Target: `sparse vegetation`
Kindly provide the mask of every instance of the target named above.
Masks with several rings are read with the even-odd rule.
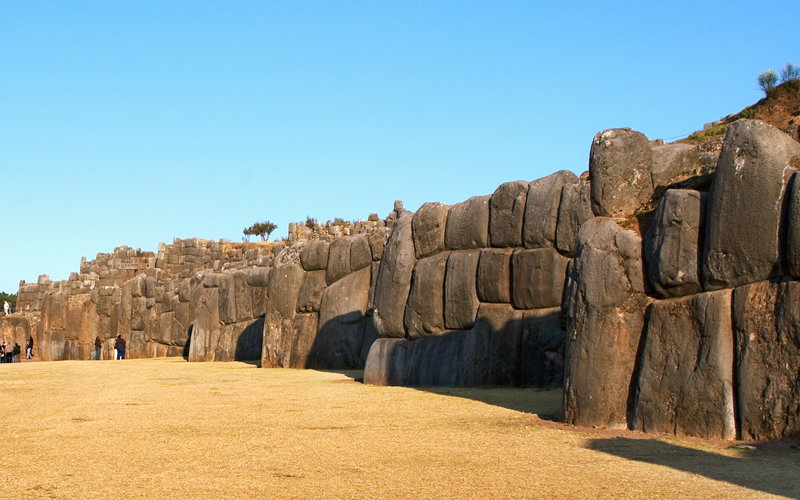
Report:
[[[266,241],[269,236],[278,226],[275,224],[268,221],[254,223],[253,225],[243,230],[244,236],[256,235],[260,236],[262,241]]]
[[[697,141],[701,141],[706,138],[725,134],[729,128],[729,124],[721,124],[702,131],[697,131],[691,134],[688,138]]]
[[[304,225],[310,229],[314,229],[318,219],[307,216]]]
[[[739,118],[746,119],[754,119],[756,116],[756,109],[751,107],[744,110],[739,114]]]
[[[790,62],[787,62],[785,66],[781,72],[781,83],[783,83],[800,80],[800,65],[794,65]]]
[[[772,93],[777,83],[778,77],[774,70],[770,69],[760,74],[759,74],[757,78],[759,86],[764,93],[768,96]]]

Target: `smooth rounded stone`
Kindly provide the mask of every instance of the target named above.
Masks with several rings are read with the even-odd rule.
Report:
[[[380,338],[373,343],[369,351],[364,370],[364,383],[376,386],[401,386],[405,385],[404,377],[407,347],[409,342],[405,339],[391,338]]]
[[[643,239],[645,260],[649,282],[659,298],[668,298],[694,294],[702,291],[700,279],[700,256],[705,219],[706,195],[697,191],[669,189],[659,201],[648,231]]]
[[[789,196],[789,202],[786,244],[786,258],[789,274],[795,279],[800,278],[800,175],[796,172],[792,178],[790,185]]]
[[[243,271],[238,271],[233,274],[233,288],[235,299],[235,318],[236,322],[248,321],[254,319],[253,307],[250,289],[247,282],[247,274]]]
[[[603,130],[595,136],[591,145],[589,168],[591,179],[592,207],[594,214],[600,216],[619,217],[632,215],[649,202],[654,192],[651,173],[652,155],[651,145],[646,136],[629,128]]]
[[[580,229],[576,243],[576,254],[570,266],[563,308],[567,324],[567,336],[565,368],[564,413],[565,422],[577,425],[623,428],[627,426],[631,383],[641,334],[645,325],[645,310],[648,300],[644,293],[644,281],[641,265],[641,239],[629,230],[624,230],[609,218],[597,217],[586,222]]]
[[[800,282],[760,282],[733,289],[733,315],[735,355],[735,372],[738,419],[741,434],[738,439],[749,440],[772,440],[798,434],[800,429],[800,330]]]
[[[213,361],[221,329],[219,314],[219,288],[204,288],[202,295],[198,303],[194,320],[192,324],[192,332],[190,340],[188,361],[192,362],[199,361]]]
[[[514,248],[486,248],[481,251],[478,265],[477,286],[477,294],[480,302],[503,303],[511,303],[511,258]]]
[[[463,339],[471,333],[467,331],[449,331],[439,335],[423,337],[408,343],[405,366],[404,385],[420,387],[454,387],[458,385],[462,362],[461,363]]]
[[[651,433],[673,433],[679,436],[689,436],[710,439],[735,439],[733,376],[733,330],[731,320],[731,290],[722,290],[668,300],[655,301],[649,308],[649,320],[644,338],[637,389],[633,429]]]
[[[578,183],[567,183],[562,188],[556,232],[556,248],[563,254],[570,257],[574,256],[575,240],[582,224],[594,217],[591,206],[591,184],[588,180],[579,179]]]
[[[314,344],[316,338],[318,326],[318,313],[300,313],[295,316],[293,327],[294,334],[293,337],[287,337],[287,343],[291,341],[291,345],[283,348],[290,353],[288,367],[300,369],[308,368],[307,364],[308,356]]]
[[[445,247],[450,250],[458,250],[489,247],[489,231],[490,203],[491,195],[472,197],[465,201],[454,205],[449,209],[445,233]]]
[[[298,295],[296,311],[301,313],[318,312],[320,307],[322,294],[327,286],[326,275],[325,270],[314,271],[306,272]]]
[[[404,320],[405,308],[410,290],[412,273],[416,262],[411,223],[412,217],[411,213],[405,213],[397,221],[386,244],[375,284],[373,319],[376,328],[381,337],[405,337]]]
[[[300,253],[301,262],[303,269],[307,271],[324,270],[327,268],[330,243],[322,241],[309,241],[303,248]]]
[[[537,249],[516,249],[512,256],[512,296],[514,307],[521,309],[544,308],[557,307],[561,305],[564,286],[569,259],[561,255],[553,248],[539,248]]]
[[[322,296],[319,317],[319,328],[316,338],[307,358],[307,367],[319,369],[360,369],[361,350],[365,332],[366,315],[371,278],[371,268],[365,268],[351,274],[325,289]]]
[[[510,304],[491,304],[485,303],[480,305],[474,325],[469,333],[464,336],[462,343],[461,369],[459,373],[459,385],[466,387],[505,386],[507,387],[518,386],[520,382],[520,352],[522,329],[522,311],[514,310]]]
[[[562,189],[564,185],[577,183],[578,179],[573,172],[562,170],[545,177],[530,182],[527,194],[523,231],[522,236],[525,248],[543,248],[555,246],[558,215]]]
[[[659,198],[665,189],[677,184],[687,182],[687,180],[705,178],[713,174],[716,161],[715,155],[709,155],[701,152],[696,145],[678,143],[652,146],[652,160],[651,175],[655,193],[655,198]]]
[[[326,271],[326,278],[329,286],[351,273],[350,258],[351,238],[347,237],[335,238],[330,247],[328,257],[328,265]]]
[[[404,317],[404,323],[409,338],[412,339],[444,331],[444,283],[447,260],[451,252],[441,252],[433,256],[421,259],[417,262],[413,272],[410,291]]]
[[[358,235],[351,238],[350,255],[350,267],[352,273],[371,265],[373,261],[372,254],[369,242],[365,236]]]
[[[478,261],[480,256],[480,250],[460,250],[451,252],[447,260],[445,276],[444,302],[444,318],[445,328],[449,330],[464,330],[472,328],[480,304],[478,299],[476,286]]]
[[[372,254],[372,261],[380,261],[383,255],[384,249],[390,233],[389,229],[385,227],[376,227],[374,228],[370,228],[367,233],[367,237]]]
[[[298,260],[277,258],[271,273],[267,293],[267,303],[265,315],[265,323],[263,339],[262,360],[262,367],[288,367],[291,352],[285,349],[287,338],[294,338],[294,320],[299,293],[304,279],[305,273]]]
[[[566,334],[562,326],[560,306],[552,308],[527,310],[523,312],[522,323],[521,370],[521,386],[544,388],[561,387],[563,383],[565,338]]]
[[[524,181],[514,181],[501,184],[493,193],[490,204],[490,242],[493,247],[522,247],[522,229],[529,183]]]
[[[268,286],[269,274],[269,267],[257,267],[259,268],[249,269],[245,271],[247,284],[251,287],[264,287]]]
[[[437,202],[430,202],[422,205],[413,216],[411,225],[415,249],[415,255],[417,259],[421,259],[445,250],[445,233],[450,206]]]
[[[780,252],[782,217],[789,207],[784,207],[784,195],[789,181],[795,170],[789,166],[800,156],[800,145],[778,129],[757,120],[738,120],[730,126],[724,141],[709,195],[703,263],[704,290],[736,287],[778,276],[783,272]]]

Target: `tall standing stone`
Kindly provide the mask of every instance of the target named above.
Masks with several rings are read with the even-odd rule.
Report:
[[[480,255],[480,250],[461,250],[451,252],[447,261],[445,277],[445,287],[444,322],[446,329],[461,330],[472,328],[479,306],[476,287],[477,268]]]
[[[445,233],[448,214],[451,206],[436,202],[423,204],[413,216],[411,224],[415,249],[415,255],[418,260],[435,254],[445,249]]]
[[[654,192],[651,173],[652,153],[650,141],[642,134],[629,128],[603,130],[594,137],[591,148],[589,168],[591,179],[592,207],[595,215],[612,217],[629,216],[647,204]]]
[[[411,223],[412,217],[411,212],[404,212],[394,224],[390,237],[386,244],[377,277],[373,299],[374,305],[373,318],[377,331],[381,337],[405,337],[405,331],[403,322],[406,304],[409,294],[413,269],[416,262]]]
[[[418,261],[413,271],[411,287],[405,313],[404,322],[409,338],[413,339],[435,333],[443,332],[444,328],[444,285],[446,265],[450,252],[442,252],[430,257],[424,258]]]
[[[563,170],[531,182],[528,189],[523,230],[523,243],[526,248],[542,248],[555,246],[558,215],[562,189],[565,184],[573,184],[579,180],[571,171]]]
[[[489,231],[490,203],[491,195],[479,197],[473,197],[463,202],[453,205],[449,210],[445,234],[445,244],[447,249],[456,250],[489,247]]]
[[[522,246],[522,233],[526,202],[529,183],[524,181],[515,181],[501,184],[493,193],[490,204],[490,237],[491,245],[495,247],[517,247]]]

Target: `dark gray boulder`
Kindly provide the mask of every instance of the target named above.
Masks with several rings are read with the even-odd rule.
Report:
[[[424,203],[413,216],[411,224],[415,249],[415,255],[418,260],[435,254],[445,249],[445,233],[450,206],[442,203],[433,202],[431,203]]]
[[[444,330],[444,284],[447,261],[450,252],[443,252],[417,261],[413,271],[410,291],[404,317],[404,322],[409,339],[413,339],[431,334],[440,332]]]
[[[489,247],[489,224],[491,195],[472,197],[465,201],[454,205],[449,210],[445,234],[445,244],[447,249],[456,250]]]
[[[733,372],[733,331],[731,319],[731,290],[722,290],[669,300],[656,301],[649,307],[649,320],[644,338],[636,398],[634,429],[654,433],[673,433],[680,436],[690,436],[711,439],[736,439],[734,413]]]
[[[519,363],[521,347],[522,325],[522,311],[514,310],[510,304],[481,304],[473,328],[462,340],[461,368],[459,375],[459,385],[466,387],[505,386],[518,386],[520,381]]]
[[[465,337],[472,332],[466,331],[449,331],[441,334],[424,337],[408,343],[408,347],[406,356],[404,385],[423,387],[454,387],[458,385],[461,371],[462,344]]]
[[[318,327],[318,313],[299,313],[294,317],[293,330],[294,334],[290,350],[289,361],[289,367],[299,369],[308,368],[307,363],[308,357],[314,345],[316,338]]]
[[[571,171],[563,170],[533,181],[529,185],[526,203],[523,231],[523,243],[526,248],[541,248],[555,246],[558,215],[562,189],[565,184],[574,184],[578,182],[577,177]]]
[[[405,385],[404,375],[405,373],[406,353],[409,342],[405,339],[382,338],[375,341],[371,346],[364,370],[364,383],[377,386],[400,386]]]
[[[366,233],[372,254],[373,261],[378,261],[382,259],[384,248],[390,233],[390,229],[383,227],[373,227]]]
[[[733,318],[735,337],[735,368],[738,421],[740,428],[740,439],[749,440],[777,439],[800,433],[800,327],[800,282],[759,282],[733,289]]]
[[[521,386],[538,388],[561,387],[563,383],[565,331],[562,326],[560,307],[542,309],[536,309],[524,311],[522,321],[521,372]]]
[[[514,181],[501,184],[493,193],[490,204],[490,242],[493,247],[517,247],[522,246],[522,230],[529,183],[524,181]]]
[[[366,236],[358,235],[351,238],[350,255],[350,268],[351,272],[354,272],[369,266],[373,263],[371,248]]]
[[[298,296],[296,310],[303,313],[318,312],[319,310],[323,291],[327,288],[326,273],[324,270],[318,270],[316,271],[310,271],[305,273],[301,287]]]
[[[800,145],[778,129],[757,120],[739,120],[731,125],[725,138],[709,194],[703,264],[704,289],[709,290],[734,287],[778,276],[783,272],[780,251],[782,219],[785,211],[784,195],[794,169],[789,166],[800,156]]]
[[[203,292],[198,304],[195,318],[192,325],[192,334],[188,359],[190,362],[199,361],[213,361],[221,330],[219,315],[219,288],[203,288]]]
[[[458,250],[450,253],[447,262],[445,277],[444,306],[444,320],[446,329],[463,330],[472,328],[479,306],[476,287],[477,269],[480,254],[480,250]]]
[[[644,255],[649,281],[658,297],[667,298],[694,294],[702,291],[699,263],[702,252],[702,237],[704,229],[706,195],[697,191],[669,189],[659,201],[649,228],[643,240],[644,248]]]
[[[376,329],[381,337],[405,337],[405,332],[403,320],[411,283],[412,272],[416,262],[414,245],[411,224],[412,214],[405,211],[395,223],[385,247],[375,286],[373,319]]]
[[[592,206],[594,215],[616,217],[631,215],[648,203],[654,192],[651,173],[652,153],[650,141],[642,134],[629,128],[603,130],[595,136],[591,145],[589,169],[591,177]]]
[[[542,248],[538,249],[516,249],[512,256],[512,296],[514,306],[519,309],[546,308],[555,307],[561,305],[565,279],[569,259],[561,255],[553,248]]]
[[[300,258],[303,269],[307,271],[324,270],[327,268],[329,249],[330,245],[328,242],[318,241],[309,241],[302,249],[300,253]]]
[[[341,237],[335,239],[330,245],[328,257],[328,263],[326,271],[326,279],[329,286],[351,273],[350,251],[352,238],[348,237]]]
[[[511,258],[514,248],[489,248],[481,250],[478,266],[477,287],[478,298],[481,302],[502,303],[511,303]]]
[[[562,187],[556,232],[556,247],[561,253],[570,257],[574,256],[575,239],[582,224],[594,216],[591,206],[591,182],[581,179],[576,183],[567,183]]]
[[[788,218],[787,225],[786,250],[786,259],[789,274],[795,279],[800,278],[800,175],[795,172],[790,183]]]
[[[687,183],[688,179],[703,181],[710,178],[713,173],[716,162],[716,155],[701,152],[697,146],[680,143],[669,144],[652,146],[652,160],[651,175],[655,198],[659,198],[665,189],[671,186]]]
[[[567,322],[567,341],[565,355],[564,417],[566,422],[579,425],[625,428],[628,421],[629,397],[639,341],[645,325],[645,307],[647,303],[641,264],[641,239],[630,230],[624,230],[609,218],[597,217],[585,222],[578,234],[575,257],[570,267],[565,296],[564,312]]]
[[[262,367],[285,367],[289,366],[291,352],[290,348],[295,335],[294,328],[294,321],[299,292],[304,280],[305,272],[300,263],[300,258],[290,247],[285,249],[275,259],[270,277],[268,289],[263,340],[262,361]]]

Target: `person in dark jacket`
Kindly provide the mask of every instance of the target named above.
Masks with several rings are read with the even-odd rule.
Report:
[[[17,363],[20,362],[19,357],[21,353],[21,346],[17,343],[15,341],[12,352],[13,356],[13,362]]]
[[[125,359],[125,353],[126,343],[124,339],[119,334],[115,341],[115,348],[117,351],[117,359],[121,360]]]
[[[95,346],[96,360],[100,360],[101,358],[101,353],[102,343],[98,336],[95,341]]]

